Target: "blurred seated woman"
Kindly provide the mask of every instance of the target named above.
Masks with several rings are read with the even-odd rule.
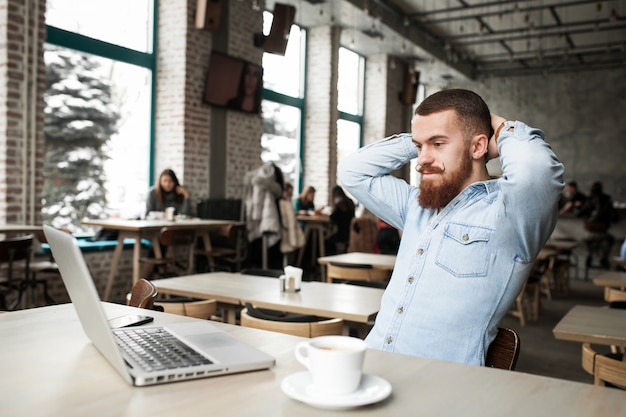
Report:
[[[149,191],[146,203],[146,217],[151,212],[163,212],[169,207],[174,207],[177,215],[191,215],[189,199],[189,192],[182,186],[173,170],[169,169],[165,169],[161,173],[157,184]]]
[[[315,200],[316,189],[312,186],[306,186],[303,190],[294,201],[294,208],[297,214],[307,214],[310,212],[319,212],[320,210],[315,211],[314,198]]]

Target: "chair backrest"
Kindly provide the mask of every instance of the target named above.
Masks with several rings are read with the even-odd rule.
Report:
[[[163,246],[188,246],[195,245],[196,231],[193,229],[180,229],[164,227],[160,230],[159,241]]]
[[[608,303],[617,302],[622,302],[626,301],[626,291],[619,290],[614,288],[608,288],[608,286],[605,290],[605,301],[610,302]]]
[[[8,238],[0,241],[0,262],[7,262],[11,263],[15,261],[27,259],[30,257],[30,253],[33,241],[33,236],[31,235]]]
[[[249,315],[247,309],[241,310],[241,325],[245,327],[253,328],[271,331],[309,338],[325,335],[339,335],[343,334],[343,320],[338,318],[312,322],[287,322],[275,320],[267,320],[253,317]]]
[[[201,300],[177,301],[159,300],[157,306],[162,307],[164,312],[172,314],[184,315],[185,316],[203,319],[209,319],[216,314],[217,304],[216,300]]]
[[[594,376],[594,385],[606,386],[609,385],[617,388],[626,389],[626,362],[602,354],[597,352],[591,347],[589,343],[582,344],[582,363],[583,369]]]
[[[351,222],[349,243],[347,251],[350,252],[358,252],[373,253],[375,247],[378,234],[378,226],[375,218],[369,215],[364,215],[362,216],[353,218]]]
[[[506,328],[498,328],[498,332],[495,338],[490,345],[485,360],[485,366],[499,369],[514,370],[519,355],[520,341],[518,334],[514,330]]]
[[[390,270],[372,268],[370,265],[363,265],[349,266],[332,263],[328,263],[327,266],[327,281],[331,282],[334,280],[340,280],[365,281],[369,282],[378,281],[387,281],[390,277]]]
[[[157,294],[157,288],[149,281],[145,279],[140,279],[133,287],[131,292],[130,297],[127,302],[127,305],[140,308],[151,309],[153,306],[154,300]]]
[[[278,278],[285,273],[283,270],[275,269],[269,269],[251,268],[247,268],[240,271],[241,274],[250,275],[254,275],[258,276]]]

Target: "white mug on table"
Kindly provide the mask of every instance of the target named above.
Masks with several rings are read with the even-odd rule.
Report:
[[[308,368],[311,374],[313,383],[310,388],[311,395],[344,395],[356,391],[359,387],[362,375],[362,368],[367,346],[363,340],[353,337],[336,335],[338,336],[321,336],[299,343],[295,349],[295,355],[298,361]]]

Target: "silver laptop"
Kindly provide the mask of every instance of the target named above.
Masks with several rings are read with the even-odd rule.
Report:
[[[97,348],[128,383],[137,386],[149,385],[263,369],[267,369],[275,364],[274,358],[254,347],[236,339],[218,328],[207,320],[198,320],[161,326],[146,326],[111,329],[92,279],[76,240],[72,235],[49,226],[44,225],[44,232],[61,273],[64,282],[86,334]],[[177,365],[175,369],[163,369],[164,365],[151,363],[146,366],[145,361],[134,352],[128,353],[117,345],[124,340],[129,340],[131,345],[135,345],[134,340],[147,334],[149,338],[155,337],[154,332],[166,332],[175,338],[174,342],[182,342],[187,345],[183,356],[193,356],[187,349],[194,350],[201,358],[194,358],[194,364]],[[168,351],[163,352],[153,352],[155,357],[162,356],[168,359],[174,355]]]

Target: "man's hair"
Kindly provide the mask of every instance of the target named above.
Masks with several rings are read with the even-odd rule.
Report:
[[[415,112],[416,115],[425,116],[435,113],[447,110],[454,110],[458,117],[461,129],[469,136],[473,136],[479,134],[485,134],[490,138],[494,133],[491,124],[491,117],[489,109],[487,105],[479,95],[471,91],[462,89],[449,89],[440,91],[429,96],[418,105]]]

